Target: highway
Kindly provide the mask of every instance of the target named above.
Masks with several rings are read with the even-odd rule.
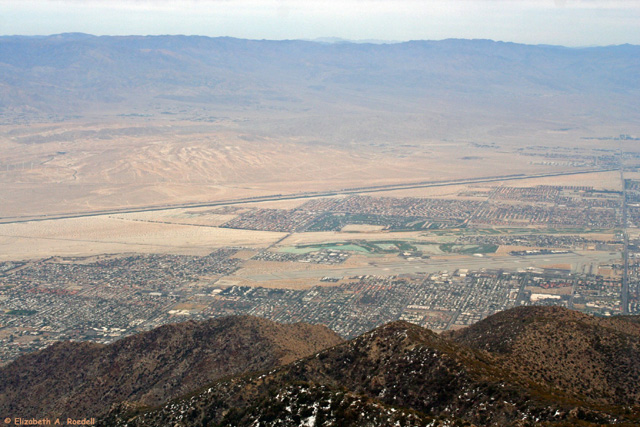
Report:
[[[629,241],[627,229],[627,205],[626,186],[624,176],[624,166],[621,166],[620,171],[620,175],[622,183],[623,193],[622,219],[623,233],[623,254],[622,252],[624,266],[621,295],[622,314],[629,314],[629,287],[628,278],[629,256],[628,251]],[[622,155],[621,157],[621,164],[622,162]]]
[[[248,198],[229,199],[217,201],[175,204],[153,205],[130,208],[84,211],[55,214],[27,215],[0,217],[0,224],[5,224],[75,218],[107,215],[194,208],[223,206],[272,201],[290,200],[356,194],[372,193],[421,188],[451,186],[469,184],[518,180],[606,172],[616,169],[590,169],[588,170],[533,174],[523,174],[482,177],[475,178],[443,181],[428,181],[389,185],[352,188],[319,192],[304,192],[285,195],[280,194]]]

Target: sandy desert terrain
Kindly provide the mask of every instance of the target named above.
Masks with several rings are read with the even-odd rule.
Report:
[[[165,253],[205,255],[217,248],[227,246],[266,247],[283,237],[285,233],[245,230],[237,230],[205,226],[162,223],[156,223],[145,221],[131,221],[108,216],[91,217],[10,224],[0,224],[0,260],[9,260],[47,258],[51,256],[83,256],[107,253],[135,252],[142,253]]]
[[[0,131],[0,218],[7,219],[41,215],[173,205],[184,203],[203,203],[261,196],[320,191],[338,191],[343,189],[503,175],[578,171],[588,166],[567,166],[573,155],[582,158],[594,148],[610,145],[607,141],[589,141],[588,147],[563,153],[563,161],[540,161],[535,155],[518,150],[521,138],[492,135],[490,145],[477,143],[465,138],[451,141],[403,139],[380,143],[337,144],[331,141],[314,141],[312,135],[276,137],[249,135],[233,121],[205,125],[186,122],[132,123],[125,121],[99,124],[83,122],[22,127],[3,126]],[[460,189],[436,187],[427,191],[403,190],[391,196],[420,194],[452,198]],[[561,179],[581,183],[588,177],[581,175]],[[570,145],[577,138],[574,134],[561,143]],[[600,175],[592,181],[599,183]]]

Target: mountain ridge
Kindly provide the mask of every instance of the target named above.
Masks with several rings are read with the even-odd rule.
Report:
[[[107,345],[87,343],[59,343],[37,353],[23,356],[0,371],[0,410],[6,413],[30,413],[71,416],[97,415],[100,425],[133,426],[277,425],[286,426],[309,425],[471,425],[636,425],[640,420],[640,394],[637,379],[640,366],[640,323],[635,316],[597,318],[561,307],[518,307],[493,315],[470,327],[440,334],[404,321],[394,321],[345,342],[323,327],[300,324],[279,325],[265,319],[243,316],[169,325]],[[214,361],[201,362],[208,351],[217,355]],[[43,394],[43,389],[55,389],[55,396]]]
[[[520,373],[504,362],[499,355],[470,347],[407,322],[392,322],[351,340],[271,371],[217,382],[202,391],[149,412],[129,413],[121,408],[115,408],[104,421],[105,425],[122,425],[137,426],[166,424],[177,425],[276,425],[391,425],[398,421],[403,425],[450,425],[454,423],[482,425],[596,425],[621,422],[625,425],[634,425],[640,415],[637,397],[625,402],[607,399],[606,392],[600,400],[556,387],[552,381],[538,381]],[[567,310],[559,314],[551,312],[551,316],[572,318],[572,312]],[[534,317],[546,311],[543,307],[542,312],[531,309]],[[638,350],[634,347],[634,358],[638,359]],[[514,314],[508,311],[502,315],[508,317]],[[515,310],[515,317],[522,316],[521,312]],[[320,418],[325,424],[316,424]],[[636,343],[639,336],[633,333]]]
[[[590,399],[595,403],[610,404],[614,403],[637,404],[640,398],[640,388],[637,381],[640,377],[637,355],[640,351],[640,325],[625,318],[599,318],[557,307],[526,309],[518,308],[508,312],[499,313],[462,330],[444,334],[459,343],[491,353],[507,368],[537,382],[546,383],[580,397]]]
[[[150,331],[121,339],[109,345],[80,342],[61,342],[35,353],[27,355],[0,369],[0,409],[4,413],[28,413],[39,416],[85,416],[90,413],[97,417],[111,405],[126,400],[137,405],[154,406],[192,390],[218,378],[250,371],[265,369],[285,364],[325,347],[339,343],[343,340],[325,327],[305,324],[281,325],[262,318],[247,316],[235,316],[204,321],[165,325]]]
[[[226,111],[255,111],[270,117],[281,113],[330,112],[337,114],[344,109],[363,108],[389,113],[419,106],[449,114],[460,107],[470,115],[479,107],[494,116],[509,114],[514,102],[525,111],[528,104],[548,114],[571,107],[576,114],[582,111],[603,114],[613,108],[627,117],[631,112],[623,108],[640,89],[640,46],[628,45],[586,48],[572,48],[482,40],[448,39],[440,41],[411,41],[391,44],[325,43],[297,40],[276,41],[196,36],[95,36],[83,34],[64,34],[43,37],[0,36],[0,111],[8,118],[28,111],[32,119],[40,114],[79,115],[94,111],[113,114],[153,113],[186,109],[193,115],[197,107]],[[544,97],[556,97],[558,102],[550,103]],[[581,105],[588,101],[589,109]]]

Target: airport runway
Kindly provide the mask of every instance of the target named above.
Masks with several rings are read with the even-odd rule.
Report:
[[[599,264],[622,263],[621,253],[613,252],[588,252],[584,251],[553,255],[509,256],[490,256],[478,257],[474,256],[456,257],[449,259],[417,259],[409,260],[400,258],[396,261],[372,258],[368,265],[345,267],[339,265],[329,266],[325,269],[282,271],[241,277],[257,282],[265,282],[273,280],[284,280],[329,277],[349,277],[361,275],[391,276],[412,273],[436,273],[446,271],[452,274],[455,270],[462,269],[477,270],[486,269],[491,270],[500,269],[511,270],[526,269],[530,267],[539,268],[556,264],[570,264],[574,273],[596,273]],[[240,269],[239,276],[243,275]]]

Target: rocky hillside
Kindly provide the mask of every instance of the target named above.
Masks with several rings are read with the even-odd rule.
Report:
[[[479,425],[512,426],[539,425],[584,426],[610,424],[631,426],[640,424],[640,394],[637,380],[640,363],[640,324],[636,317],[597,318],[557,307],[521,307],[494,315],[466,329],[440,335],[404,321],[390,323],[346,342],[324,327],[305,325],[280,325],[266,320],[246,316],[170,325],[105,346],[86,343],[61,343],[40,352],[24,356],[0,371],[0,410],[4,413],[73,417],[98,416],[100,425],[163,426],[370,426]]]
[[[171,399],[192,391],[220,378],[279,366],[342,342],[341,337],[324,327],[305,324],[281,325],[261,318],[240,316],[195,322],[167,325],[148,332],[122,339],[110,345],[74,342],[61,342],[37,353],[26,355],[0,369],[0,412],[6,414],[26,414],[30,417],[41,417],[47,415],[70,417],[100,416],[108,411],[112,405],[125,401],[136,407],[157,406]]]
[[[627,319],[596,319],[558,308],[518,308],[492,317],[466,330],[442,336],[406,322],[395,322],[286,366],[265,372],[217,381],[197,392],[152,411],[145,412],[124,404],[114,408],[101,422],[105,425],[150,426],[163,425],[188,426],[221,425],[276,425],[287,426],[310,425],[356,426],[417,425],[590,425],[610,424],[635,425],[640,421],[639,401],[633,384],[634,366],[639,365],[637,324]],[[619,369],[617,381],[608,377],[607,371]],[[572,361],[583,366],[560,372]],[[605,370],[604,361],[613,364]]]
[[[637,405],[640,400],[640,326],[634,316],[607,318],[598,318],[559,307],[522,307],[494,315],[468,328],[448,334],[455,342],[488,352],[498,359],[501,365],[517,374],[524,379],[551,386],[580,398],[586,398],[594,403],[616,405]]]

